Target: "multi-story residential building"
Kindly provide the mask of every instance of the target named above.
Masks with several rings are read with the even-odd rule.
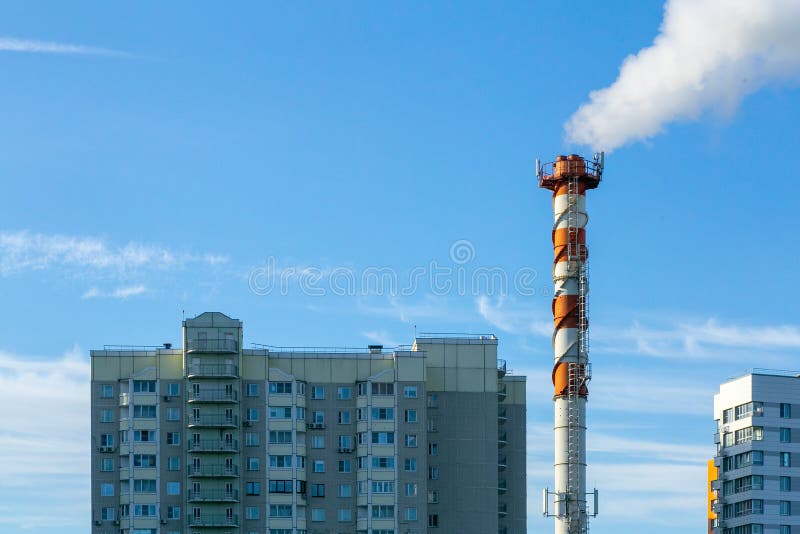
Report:
[[[272,534],[419,534],[427,532],[525,533],[525,378],[508,374],[504,361],[498,360],[495,336],[421,335],[411,345],[389,351],[375,345],[363,350],[284,348],[257,345],[242,350],[242,322],[214,311],[183,322],[183,347],[113,347],[92,351],[92,533],[137,534],[267,533]]]
[[[800,433],[800,428],[795,421],[800,415],[800,374],[775,371],[759,370],[723,383],[714,398],[714,415],[718,428],[715,438],[718,449],[717,455],[709,466],[709,532],[716,534],[800,534]]]

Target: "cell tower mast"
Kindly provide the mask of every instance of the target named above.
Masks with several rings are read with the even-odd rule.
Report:
[[[553,381],[555,412],[554,435],[555,441],[554,490],[545,489],[543,495],[543,515],[555,517],[555,534],[587,534],[590,511],[587,506],[586,475],[586,409],[591,369],[588,352],[588,286],[587,267],[588,253],[585,230],[588,220],[585,191],[598,187],[601,180],[604,166],[604,153],[598,153],[591,162],[578,155],[558,156],[555,162],[540,165],[537,160],[537,174],[539,186],[553,191],[554,224],[552,234],[554,253],[553,277],[554,291],[552,306],[554,329],[552,340],[554,351]],[[598,508],[597,490],[593,490],[592,516],[596,516]]]

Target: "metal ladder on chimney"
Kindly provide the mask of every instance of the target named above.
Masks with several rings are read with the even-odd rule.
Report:
[[[585,246],[579,242],[580,227],[579,222],[579,180],[577,175],[571,174],[568,179],[567,231],[568,235],[567,246],[567,276],[577,278],[578,286],[577,304],[578,308],[578,350],[577,361],[568,363],[568,449],[567,514],[570,534],[588,534],[588,524],[585,512],[579,508],[581,502],[585,503],[585,495],[579,495],[582,491],[579,483],[581,466],[580,447],[581,422],[579,404],[581,390],[585,385],[587,379],[586,374],[588,360],[586,306],[587,282],[585,264],[586,255]]]

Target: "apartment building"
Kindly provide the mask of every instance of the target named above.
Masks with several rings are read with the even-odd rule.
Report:
[[[262,534],[418,534],[429,532],[525,534],[526,530],[525,459],[525,378],[508,373],[505,362],[497,358],[497,339],[491,335],[420,335],[411,345],[385,351],[380,345],[359,349],[285,348],[258,345],[242,349],[242,322],[213,311],[183,322],[183,348],[112,346],[92,351],[92,533],[153,534],[257,533]]]
[[[800,434],[800,428],[795,420],[800,418],[800,374],[779,371],[758,370],[723,383],[714,398],[714,415],[717,425],[715,437],[718,453],[708,467],[709,489],[708,531],[715,534],[800,534]]]

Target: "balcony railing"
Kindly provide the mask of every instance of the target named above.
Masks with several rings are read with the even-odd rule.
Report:
[[[239,398],[238,391],[234,390],[216,389],[202,389],[199,391],[190,391],[189,394],[188,401],[196,403],[200,402],[229,403],[238,402]]]
[[[507,419],[507,409],[504,407],[502,407],[498,409],[498,424],[502,424],[506,423]]]
[[[507,457],[504,455],[498,457],[498,468],[501,472],[507,468]]]
[[[508,443],[508,439],[506,431],[498,434],[498,446],[501,447],[505,447]]]
[[[195,527],[231,527],[240,525],[238,515],[212,514],[201,514],[199,515],[189,515],[188,520],[188,525]]]
[[[507,374],[507,361],[503,359],[498,359],[497,361],[498,377],[502,378],[503,377]]]
[[[227,491],[220,489],[208,489],[197,491],[189,490],[188,493],[188,500],[191,502],[238,502],[239,498],[239,494],[238,490]]]
[[[507,388],[505,384],[502,384],[498,389],[498,401],[501,402],[505,400],[507,396]]]
[[[498,513],[499,517],[503,517],[507,516],[508,512],[508,507],[507,503],[503,503],[498,505]]]
[[[204,414],[197,416],[190,414],[187,417],[187,424],[189,428],[198,427],[236,427],[238,424],[238,415],[212,414]]]
[[[500,494],[504,494],[508,491],[508,487],[507,482],[506,480],[500,480],[498,486],[498,491]]]
[[[190,378],[204,377],[213,378],[238,378],[238,366],[231,363],[201,363],[199,364],[190,364],[187,369],[187,376]]]
[[[202,440],[196,441],[190,440],[188,443],[188,450],[191,452],[219,452],[223,453],[234,452],[239,452],[239,444],[238,440],[227,441],[223,440]]]
[[[191,339],[187,341],[187,352],[224,353],[234,353],[238,352],[238,341],[231,339]]]
[[[211,465],[189,466],[189,477],[238,477],[238,467],[234,465],[235,466],[218,465],[212,464]]]

